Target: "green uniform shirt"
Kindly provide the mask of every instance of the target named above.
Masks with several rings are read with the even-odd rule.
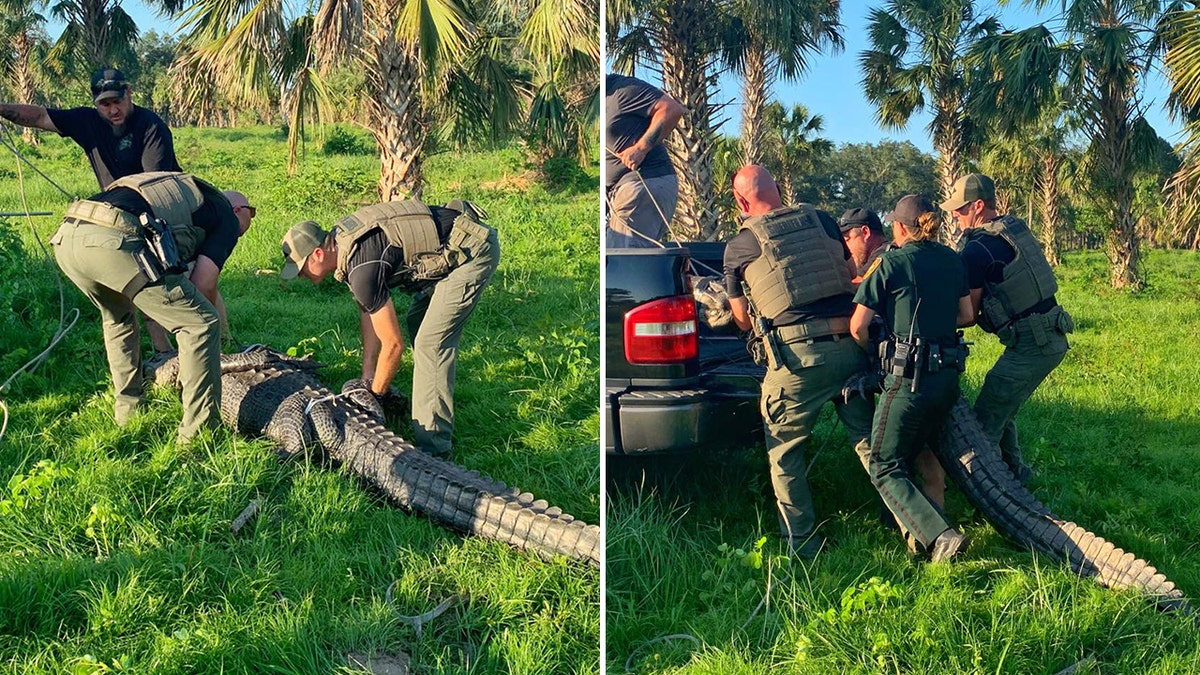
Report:
[[[893,335],[906,338],[910,335],[928,340],[951,341],[955,339],[959,300],[969,294],[964,266],[959,255],[945,245],[930,241],[909,241],[905,245],[882,256],[868,269],[853,301],[871,309],[882,317]]]

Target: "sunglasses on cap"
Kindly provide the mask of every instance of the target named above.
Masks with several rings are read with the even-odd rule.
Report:
[[[117,92],[123,92],[130,86],[127,80],[102,80],[91,87],[92,96],[96,96],[102,92],[108,91]]]

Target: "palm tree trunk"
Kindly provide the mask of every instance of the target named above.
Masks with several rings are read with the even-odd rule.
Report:
[[[713,181],[713,158],[716,142],[713,117],[717,110],[709,101],[709,92],[717,90],[716,76],[712,74],[711,57],[703,48],[704,41],[695,37],[704,34],[703,22],[708,20],[706,13],[692,0],[667,3],[661,56],[664,89],[687,110],[674,132],[668,136],[666,144],[679,177],[679,198],[670,233],[676,239],[712,239],[718,231],[718,211]]]
[[[1059,233],[1061,229],[1060,190],[1058,175],[1062,160],[1058,153],[1050,152],[1042,156],[1040,171],[1035,180],[1039,199],[1038,208],[1043,222],[1039,233],[1044,253],[1048,263],[1052,266],[1057,266],[1060,262],[1060,254]]]
[[[958,123],[958,115],[955,111],[958,102],[947,102],[944,106],[943,121],[934,129],[933,146],[938,155],[936,165],[941,196],[938,202],[949,198],[954,184],[962,170],[961,149],[961,134]],[[938,209],[943,219],[939,239],[945,244],[955,239],[957,233],[948,215]]]
[[[1116,82],[1106,81],[1099,89],[1098,115],[1100,132],[1094,140],[1099,156],[1097,175],[1093,176],[1093,189],[1101,198],[1101,202],[1109,205],[1112,225],[1105,238],[1105,246],[1110,264],[1110,282],[1112,287],[1139,290],[1145,286],[1141,275],[1139,241],[1137,230],[1137,219],[1132,211],[1134,193],[1130,144],[1132,135],[1130,94]]]
[[[30,60],[32,49],[32,40],[28,30],[20,30],[14,37],[13,46],[16,57],[12,65],[12,69],[14,80],[14,90],[18,103],[27,104],[33,104],[36,93],[30,68]],[[24,127],[22,134],[23,140],[30,145],[35,145],[39,144],[39,138],[34,127]]]
[[[378,186],[379,199],[383,202],[409,198],[421,199],[424,183],[422,155],[427,136],[421,87],[423,72],[413,46],[398,41],[395,36],[394,19],[396,10],[391,2],[372,3],[374,11],[363,18],[367,23],[365,53],[368,68],[367,79],[371,94],[370,107],[371,130],[380,152],[381,170]]]
[[[760,164],[762,159],[764,127],[762,123],[763,110],[767,103],[770,81],[768,58],[765,48],[758,39],[751,37],[752,41],[747,50],[744,74],[742,121],[741,129],[742,141],[742,165]]]

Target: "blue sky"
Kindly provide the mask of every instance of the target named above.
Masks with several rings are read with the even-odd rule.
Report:
[[[846,46],[840,54],[819,56],[811,62],[810,70],[801,81],[794,83],[776,83],[775,97],[787,106],[798,102],[824,119],[824,136],[837,143],[858,142],[875,142],[885,139],[909,140],[925,151],[933,150],[925,129],[930,119],[928,114],[915,116],[906,129],[898,131],[881,129],[874,121],[874,110],[861,93],[857,60],[859,52],[867,47],[866,27],[869,8],[883,5],[882,0],[842,0],[842,17]],[[1168,86],[1160,73],[1153,73],[1147,80],[1143,95],[1147,118],[1160,135],[1172,142],[1177,141],[1180,125],[1170,120],[1162,105],[1167,99]],[[1006,28],[1019,29],[1053,19],[1054,12],[1041,12],[1014,3],[1004,7],[989,3],[980,3],[977,8],[978,14],[996,13]],[[143,30],[173,31],[175,26],[149,9],[141,0],[126,0],[122,5]],[[737,105],[740,84],[735,77],[722,78],[720,89],[713,101],[732,103],[725,109],[729,120],[723,130],[735,134],[740,118],[740,109]],[[63,26],[53,23],[48,27],[52,36],[57,36]]]
[[[811,60],[809,72],[797,83],[775,83],[775,98],[786,105],[803,104],[811,114],[822,115],[824,123],[824,136],[838,144],[850,142],[876,142],[886,139],[910,141],[923,150],[933,151],[925,128],[933,117],[929,114],[915,115],[907,128],[899,131],[882,129],[875,123],[873,106],[863,96],[859,83],[858,54],[867,48],[866,19],[871,8],[885,6],[883,0],[842,0],[842,23],[844,28],[845,48],[840,54],[819,56]],[[1181,126],[1169,119],[1162,106],[1167,97],[1168,87],[1161,74],[1153,73],[1148,80],[1143,95],[1147,119],[1160,135],[1174,144]],[[1013,4],[1002,8],[993,3],[977,4],[977,15],[996,14],[1006,29],[1021,29],[1053,19],[1054,12],[1044,12],[1040,18],[1037,10]],[[728,76],[721,79],[719,92],[712,97],[713,102],[731,103],[723,111],[730,120],[721,128],[724,133],[736,134],[740,121],[740,80]]]

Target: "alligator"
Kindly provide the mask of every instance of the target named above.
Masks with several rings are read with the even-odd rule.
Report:
[[[424,453],[386,427],[381,416],[322,386],[314,374],[323,365],[304,357],[298,359],[257,344],[238,354],[221,355],[222,388],[221,415],[224,423],[247,436],[271,438],[284,456],[308,451],[314,461],[328,461],[351,473],[405,509],[465,533],[499,541],[550,558],[560,554],[599,567],[600,530],[531,495],[474,471]],[[178,357],[147,363],[148,374],[157,384],[175,387],[178,373]]]
[[[940,440],[933,449],[947,473],[968,499],[1002,535],[1024,547],[1028,547],[1067,563],[1074,572],[1094,579],[1105,587],[1136,589],[1151,598],[1161,609],[1182,611],[1196,619],[1200,616],[1176,586],[1147,562],[1105,540],[1073,522],[1066,521],[1053,514],[1016,478],[1002,458],[997,446],[987,438],[980,424],[965,399],[960,398],[952,408]]]

